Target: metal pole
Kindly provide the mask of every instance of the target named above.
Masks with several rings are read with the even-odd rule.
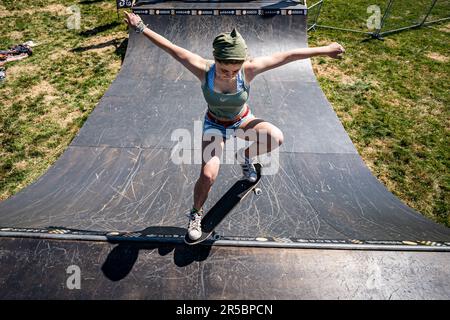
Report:
[[[428,17],[435,5],[437,1],[438,0],[433,0],[432,4],[425,17],[421,23],[420,22],[420,26],[424,25],[424,24],[428,18]]]
[[[418,24],[414,25],[400,28],[398,29],[390,30],[380,33],[379,36],[382,37],[385,35],[394,33],[399,32],[405,30],[407,30],[417,28],[421,26],[421,24]]]
[[[319,8],[317,13],[314,18],[312,25],[308,28],[308,31],[312,30],[310,29],[315,29],[315,28],[317,25],[317,23],[321,10],[324,0],[322,0],[314,4],[310,7],[309,6],[308,11],[319,5]]]
[[[373,33],[371,33],[373,38],[381,39],[380,34],[381,31],[385,23],[385,21],[389,15],[390,13],[391,8],[394,1],[395,0],[389,0],[389,2],[385,12],[383,16],[380,24],[380,28],[378,29]]]
[[[437,2],[437,0],[433,0],[431,5],[425,17],[422,22],[414,25],[401,28],[392,30],[389,30],[385,32],[380,33],[379,36],[381,36],[381,37],[385,35],[395,33],[400,31],[412,29],[421,27],[428,24],[445,20],[450,19],[450,17],[437,20],[436,21],[426,22],[432,10]]]
[[[336,27],[321,25],[317,24],[317,23],[321,10],[324,0],[321,0],[310,7],[309,9],[319,6],[318,14],[314,18],[314,22],[308,29],[309,32],[311,29],[320,28],[325,28],[344,31],[359,33],[365,34],[370,36],[374,39],[378,39],[381,40],[384,35],[390,34],[405,30],[417,28],[426,25],[437,22],[446,21],[450,19],[450,17],[442,18],[437,20],[431,21],[426,21],[431,13],[436,4],[438,0],[432,0],[432,3],[425,17],[422,22],[414,25],[392,30],[381,32],[386,23],[386,22],[390,15],[395,0],[389,0],[387,4],[385,12],[380,23],[380,27],[373,32],[367,32],[356,30]]]
[[[434,23],[445,21],[450,19],[450,17],[448,17],[440,19],[427,22],[424,23],[424,25],[428,25]]]
[[[325,0],[323,0],[319,2],[320,5],[316,16],[315,19],[315,25],[317,25],[318,21],[321,11],[324,1]]]
[[[360,33],[369,35],[373,34],[370,32],[362,31],[358,30],[342,28],[329,26],[321,25],[316,25],[317,27],[330,29],[344,31],[352,32],[356,33]]]

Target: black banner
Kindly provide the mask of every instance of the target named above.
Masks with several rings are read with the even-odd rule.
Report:
[[[127,8],[131,8],[133,6],[133,2],[135,1],[131,0],[116,0],[117,9]]]

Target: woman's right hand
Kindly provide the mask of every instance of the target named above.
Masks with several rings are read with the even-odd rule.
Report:
[[[124,23],[125,21],[128,25],[130,27],[134,29],[136,29],[137,26],[142,19],[137,15],[133,13],[129,13],[125,11],[124,13],[126,17],[126,19],[124,19]]]
[[[343,46],[338,43],[334,42],[327,46],[327,55],[335,59],[342,59],[342,56],[345,52],[345,50]]]

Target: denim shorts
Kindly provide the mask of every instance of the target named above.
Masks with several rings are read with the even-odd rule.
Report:
[[[239,128],[240,125],[248,120],[254,116],[249,108],[249,111],[247,115],[241,119],[229,126],[224,126],[216,123],[210,120],[206,112],[203,124],[203,134],[208,134],[219,135],[221,134],[224,139],[227,139],[234,135],[235,130]]]

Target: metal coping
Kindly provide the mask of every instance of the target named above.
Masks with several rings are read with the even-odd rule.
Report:
[[[329,249],[352,250],[400,251],[421,251],[450,252],[450,242],[423,241],[375,240],[363,240],[353,239],[343,240],[321,239],[282,238],[272,237],[242,237],[222,236],[216,233],[213,237],[201,243],[203,245],[215,246],[242,247],[282,248],[301,249]],[[11,228],[5,227],[0,229],[0,237],[46,239],[59,240],[97,241],[104,242],[119,243],[123,242],[171,244],[184,244],[184,235],[176,234],[159,234],[155,233],[143,234],[139,231],[135,232],[107,232],[76,230],[57,227],[53,227],[37,229],[31,228]]]

